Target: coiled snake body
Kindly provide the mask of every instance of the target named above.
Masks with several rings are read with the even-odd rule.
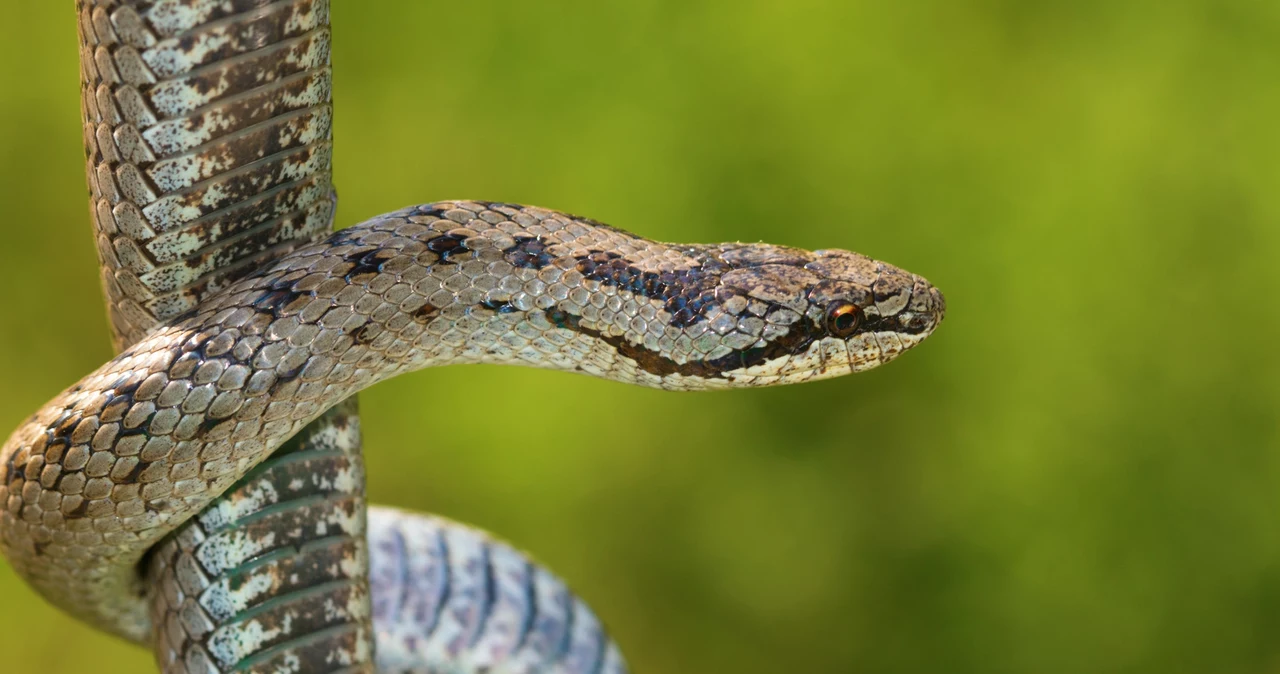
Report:
[[[577,372],[674,391],[804,382],[864,370],[893,359],[929,335],[945,314],[942,295],[920,277],[855,253],[838,250],[808,251],[764,244],[681,245],[652,242],[591,220],[522,205],[463,201],[420,206],[379,217],[316,241],[307,226],[252,249],[268,261],[232,280],[209,282],[209,270],[232,267],[203,245],[190,248],[215,261],[171,284],[177,290],[145,308],[171,306],[179,315],[153,329],[146,311],[115,312],[118,334],[145,333],[112,360],[49,402],[14,432],[0,452],[0,548],[20,575],[50,601],[102,628],[143,643],[152,639],[152,605],[160,601],[138,573],[145,556],[179,525],[195,516],[208,529],[264,495],[243,487],[230,504],[209,510],[210,503],[329,409],[330,424],[309,433],[312,445],[342,446],[344,401],[372,383],[423,367],[461,363],[515,364]],[[473,580],[488,595],[487,618],[498,619],[505,596],[546,605],[556,589],[512,550],[462,533],[407,536],[393,531],[400,515],[387,510],[373,528],[395,539],[399,558],[421,561],[450,539],[484,554],[485,576]],[[326,26],[326,3],[257,3],[245,19],[261,20],[280,7],[323,15],[280,39],[296,43]],[[362,512],[353,500],[318,522],[299,520],[296,528],[362,536]],[[364,563],[360,546],[334,556],[333,566],[294,570],[314,583],[362,573],[339,566]],[[115,2],[81,10],[92,24],[98,9],[119,27],[161,9],[202,3],[123,3],[132,13],[106,14]],[[358,464],[342,463],[326,475],[324,488],[357,495],[363,482]],[[316,213],[326,225],[333,204],[322,183],[309,203],[290,203],[300,224]],[[598,644],[592,661],[563,671],[622,670],[616,651]],[[185,230],[162,220],[179,207],[141,213],[152,238]],[[249,546],[234,559],[203,560],[207,565],[236,568],[273,548]],[[325,610],[358,614],[368,597],[354,590]],[[103,196],[96,185],[94,198],[130,217],[128,196]],[[108,167],[164,164],[155,156],[134,162],[90,156]],[[327,144],[327,120],[323,132],[305,137],[299,148]],[[130,293],[111,271],[107,290],[123,299]],[[535,625],[512,625],[524,641],[537,638]],[[496,588],[524,573],[523,590]],[[149,171],[149,182],[183,173],[174,165],[169,173]],[[203,18],[224,29],[235,13]],[[164,544],[176,550],[186,544],[181,533]],[[272,488],[306,493],[310,483]],[[207,179],[198,175],[176,189],[181,192]],[[228,603],[241,588],[234,583],[223,589]],[[175,562],[176,584],[191,573]],[[152,554],[153,566],[178,556]],[[187,219],[207,226],[202,212]],[[129,269],[117,254],[114,269]]]

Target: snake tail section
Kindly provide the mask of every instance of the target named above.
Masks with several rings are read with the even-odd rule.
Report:
[[[625,674],[628,670],[616,645],[608,638],[597,616],[558,579],[514,549],[481,531],[444,519],[375,506],[369,512],[369,537],[372,553],[371,579],[379,672],[424,674],[455,672],[462,674]]]

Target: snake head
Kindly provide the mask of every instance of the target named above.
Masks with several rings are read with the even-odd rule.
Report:
[[[730,244],[704,251],[730,268],[721,275],[717,295],[722,312],[737,309],[738,329],[757,339],[752,346],[718,360],[721,378],[733,385],[770,385],[828,378],[865,370],[887,363],[924,340],[938,325],[946,313],[944,296],[922,277],[854,252],[834,249],[811,251],[760,244]]]
[[[926,338],[943,318],[944,304],[941,294],[922,278],[857,253],[840,250],[810,251],[761,243],[675,244],[651,241],[600,223],[544,209],[498,204],[452,202],[412,208],[404,213],[421,220],[420,231],[407,229],[395,216],[385,226],[420,238],[427,252],[413,259],[429,266],[431,278],[414,281],[430,312],[423,362],[520,363],[579,372],[663,389],[684,390],[774,385],[827,378],[869,369],[893,359]],[[396,253],[366,252],[379,244],[358,242],[359,268],[365,275]],[[363,230],[338,235],[342,244],[351,245]]]
[[[940,291],[923,278],[894,266],[853,252],[835,249],[815,251],[816,259],[804,267],[821,279],[810,288],[808,299],[814,312],[825,310],[825,326],[828,338],[844,340],[853,372],[887,362],[919,343],[933,332],[945,316],[945,299]]]

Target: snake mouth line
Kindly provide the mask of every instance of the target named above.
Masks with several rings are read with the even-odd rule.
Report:
[[[679,362],[659,352],[632,342],[624,335],[608,335],[597,329],[582,325],[582,317],[559,309],[545,310],[545,317],[552,325],[597,339],[612,346],[620,355],[635,361],[644,372],[660,377],[675,375],[692,378],[711,379],[723,379],[733,371],[754,367],[775,359],[793,355],[807,348],[821,337],[815,329],[799,327],[775,341],[764,346],[742,349],[713,359],[694,361]]]
[[[546,320],[554,326],[603,341],[613,347],[619,355],[634,361],[641,370],[658,377],[675,375],[714,381],[747,378],[760,382],[780,381],[829,371],[833,368],[842,368],[841,372],[832,373],[854,372],[890,361],[911,347],[901,343],[901,336],[908,333],[887,332],[861,333],[877,346],[875,357],[859,361],[846,343],[841,349],[846,357],[836,362],[831,361],[832,354],[821,346],[824,336],[820,330],[808,323],[798,324],[792,332],[766,345],[742,349],[713,359],[679,362],[661,353],[631,341],[624,335],[608,335],[597,329],[584,326],[580,316],[558,309],[549,309],[544,312]],[[777,360],[802,358],[808,360],[816,357],[817,363],[793,369],[782,368],[776,373],[753,373],[749,370]],[[881,335],[899,335],[900,347],[885,348]],[[922,338],[912,334],[913,342]],[[809,355],[816,348],[816,354]]]

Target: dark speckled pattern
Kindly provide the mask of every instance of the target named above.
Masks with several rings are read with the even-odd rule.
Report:
[[[843,250],[808,253],[805,265],[743,266],[721,274],[721,285],[738,291],[692,326],[676,327],[663,303],[593,280],[577,272],[577,250],[603,246],[618,251],[639,269],[680,269],[696,263],[682,248],[592,226],[554,211],[451,201],[382,216],[290,254],[203,303],[198,311],[153,333],[55,399],[13,434],[0,455],[0,545],[17,570],[49,599],[105,627],[138,636],[147,619],[121,623],[119,616],[145,616],[134,569],[141,556],[171,528],[193,515],[323,411],[378,380],[432,365],[483,362],[520,364],[593,374],[615,380],[674,390],[773,385],[842,375],[890,361],[927,336],[927,331],[883,331],[883,326],[908,324],[923,315],[930,330],[942,319],[942,297],[921,278]],[[835,338],[825,328],[830,305],[850,304],[880,329]],[[516,267],[506,259],[519,234],[540,238],[555,260],[541,269]],[[679,367],[716,367],[713,373],[666,372],[627,350],[643,350]],[[461,240],[466,252],[433,252],[427,245],[445,235]],[[743,359],[761,348],[770,357]],[[512,311],[493,310],[494,303],[510,304]]]

